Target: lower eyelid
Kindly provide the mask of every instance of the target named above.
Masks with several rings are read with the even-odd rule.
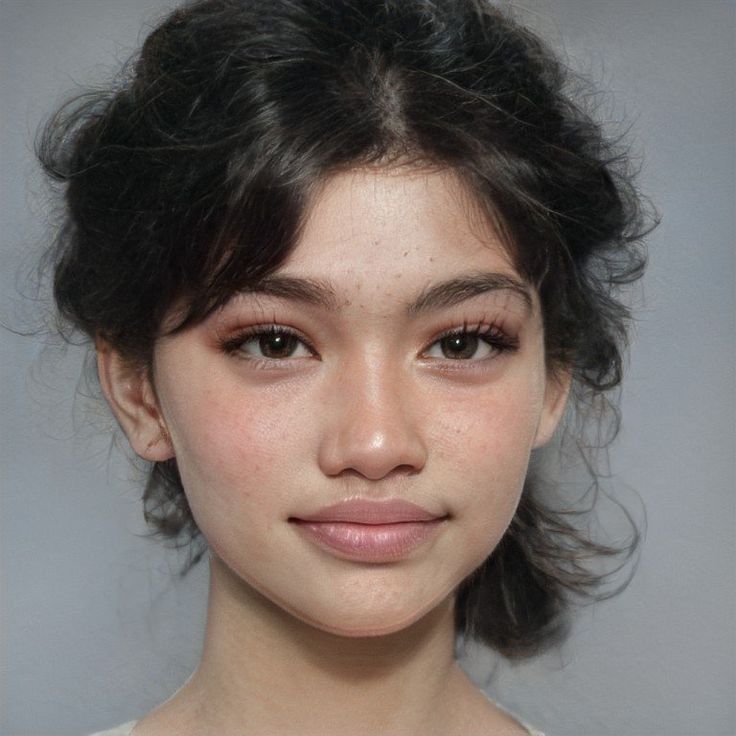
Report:
[[[304,361],[308,360],[307,358],[285,359],[281,360],[247,356],[243,357],[238,358],[246,363],[248,370],[281,372],[286,373],[292,372],[305,365]]]

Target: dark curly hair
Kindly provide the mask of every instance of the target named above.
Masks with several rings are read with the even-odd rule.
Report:
[[[465,182],[500,233],[518,272],[538,289],[543,312],[548,369],[572,371],[574,404],[580,409],[602,401],[616,421],[616,410],[604,397],[620,383],[629,312],[616,292],[641,274],[644,263],[641,240],[650,225],[626,153],[570,95],[572,76],[535,35],[484,0],[202,0],[181,6],[149,34],[138,57],[107,90],[76,97],[47,122],[37,142],[38,155],[49,176],[63,183],[65,215],[51,254],[60,327],[105,340],[129,360],[148,367],[164,316],[182,299],[188,307],[175,331],[197,323],[244,287],[254,284],[279,266],[298,241],[311,193],[327,177],[346,168],[375,164],[424,164],[452,170]],[[601,597],[603,576],[587,564],[598,556],[630,552],[639,537],[619,549],[597,543],[564,511],[555,511],[530,473],[511,527],[493,553],[458,589],[455,629],[509,656],[527,656],[559,637],[572,596]],[[188,505],[174,459],[152,465],[143,497],[145,516],[154,533],[198,549],[184,572],[200,558],[205,546]]]

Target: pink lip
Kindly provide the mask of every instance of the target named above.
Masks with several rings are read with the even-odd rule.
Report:
[[[389,562],[401,559],[436,534],[447,517],[434,514],[414,504],[400,500],[381,502],[355,499],[324,508],[307,517],[290,519],[308,539],[320,547],[342,558],[366,562]]]
[[[442,518],[442,515],[434,514],[415,504],[399,499],[384,501],[375,501],[363,499],[350,499],[321,509],[315,513],[295,518],[300,521],[325,522],[348,522],[360,524],[391,524],[401,522],[424,522]]]

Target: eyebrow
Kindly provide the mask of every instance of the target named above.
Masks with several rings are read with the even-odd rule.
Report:
[[[491,272],[478,272],[457,277],[425,288],[409,307],[409,312],[414,314],[440,308],[453,306],[476,296],[495,291],[512,291],[521,297],[528,311],[532,310],[533,302],[530,290],[523,282],[507,274]]]
[[[492,272],[473,272],[428,286],[408,305],[407,310],[410,315],[456,305],[474,297],[490,292],[503,291],[510,291],[520,296],[528,310],[532,310],[533,302],[530,289],[524,282],[507,274]],[[278,275],[271,275],[242,290],[244,294],[265,295],[301,302],[333,311],[338,308],[339,301],[336,290],[326,280]]]
[[[330,311],[336,311],[338,304],[338,300],[336,292],[328,282],[319,279],[283,276],[274,275],[263,278],[251,286],[242,289],[242,293],[248,294],[272,296],[284,299],[297,301],[323,308]]]

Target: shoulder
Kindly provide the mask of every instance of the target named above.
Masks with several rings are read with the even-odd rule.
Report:
[[[503,734],[503,736],[545,736],[542,732],[532,727],[513,712],[493,699],[485,692],[478,690],[479,700],[472,702],[465,702],[463,708],[464,714],[463,733],[484,734]]]
[[[505,725],[514,728],[521,728],[524,732],[530,736],[545,736],[542,732],[530,726],[519,719],[498,703],[489,699],[492,704],[507,720]],[[131,736],[137,721],[131,721],[107,730],[96,732],[89,736]],[[495,722],[494,726],[499,726]]]
[[[129,721],[129,722],[107,730],[96,732],[90,736],[131,736],[132,731],[136,724],[136,721]]]
[[[541,732],[531,727],[507,708],[499,703],[470,679],[464,671],[458,667],[457,672],[458,676],[451,689],[449,702],[454,713],[451,731],[455,733],[472,734],[497,734],[505,736],[545,736]]]
[[[521,729],[521,731],[529,736],[545,736],[544,733],[531,726],[502,705],[486,695],[486,696],[496,709],[506,717],[508,726],[518,729],[514,733]]]

